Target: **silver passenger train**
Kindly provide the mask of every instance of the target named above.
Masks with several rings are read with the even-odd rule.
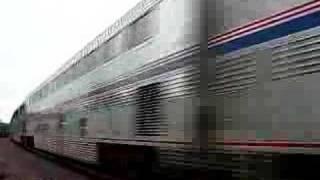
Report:
[[[316,127],[320,125],[318,120],[320,100],[318,94],[320,87],[316,82],[319,78],[320,1],[302,0],[270,0],[266,1],[212,0],[205,1],[191,0],[144,0],[91,42],[38,88],[27,97],[22,106],[17,109],[12,118],[11,125],[12,139],[28,146],[89,163],[119,162],[128,159],[135,161],[146,161],[149,152],[156,156],[162,166],[178,165],[185,167],[218,168],[227,166],[224,162],[228,160],[237,161],[227,155],[247,152],[279,154],[300,153],[318,153],[320,134]],[[189,155],[204,148],[205,154]],[[223,158],[219,159],[217,154],[221,154]]]

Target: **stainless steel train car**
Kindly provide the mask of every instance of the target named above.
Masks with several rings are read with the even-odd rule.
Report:
[[[238,161],[228,154],[273,153],[284,155],[292,153],[318,153],[320,133],[317,129],[319,114],[317,110],[320,104],[320,100],[317,95],[319,88],[317,81],[319,69],[318,54],[319,47],[320,1],[302,0],[271,0],[265,1],[249,0],[245,1],[233,0],[205,1],[189,0],[144,0],[79,52],[58,71],[27,97],[24,103],[14,114],[12,122],[12,136],[14,140],[39,149],[90,163],[122,162],[128,159],[145,163],[154,153],[160,165],[177,165],[185,167],[216,168],[227,168],[226,161]],[[204,148],[205,156],[200,150]]]
[[[181,147],[192,142],[193,118],[198,101],[197,92],[197,85],[199,81],[199,70],[197,66],[199,59],[200,15],[200,1],[170,0],[143,0],[110,27],[98,36],[27,97],[22,106],[15,112],[11,123],[12,139],[32,148],[35,148],[88,163],[111,164],[116,165],[130,162],[130,166],[147,162],[164,162],[161,164],[170,164],[170,159],[159,159],[157,154],[166,153],[168,149]]]

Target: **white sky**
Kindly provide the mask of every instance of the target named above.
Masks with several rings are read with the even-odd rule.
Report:
[[[141,0],[0,0],[0,102],[0,119],[8,123],[12,114],[16,107],[21,104],[25,97],[43,81],[86,44],[130,9]]]

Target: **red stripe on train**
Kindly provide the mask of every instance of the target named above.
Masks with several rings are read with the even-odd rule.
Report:
[[[287,148],[285,147],[296,148],[320,148],[320,142],[315,143],[309,142],[301,142],[283,141],[273,141],[269,140],[271,141],[231,141],[217,142],[217,145],[234,146],[240,146],[259,147],[280,147]]]
[[[317,6],[312,6],[308,8],[301,11],[298,11],[294,13],[290,14],[287,13],[289,13],[293,11],[298,10],[315,3],[318,2],[320,2],[320,0],[316,0],[293,8],[276,14],[266,18],[260,20],[254,21],[248,24],[244,25],[240,27],[227,32],[228,33],[221,34],[217,36],[210,37],[209,40],[210,41],[217,39],[216,43],[218,43],[225,40],[244,33],[249,32],[255,29],[261,28],[261,27],[269,25],[283,20],[303,13],[320,7],[320,4],[316,5]],[[272,19],[278,17],[276,16],[286,15],[284,14],[289,14],[285,16],[272,20]],[[248,28],[246,31],[240,31],[244,29],[245,29]],[[256,25],[260,23],[262,23],[261,25],[255,26]],[[234,34],[230,36],[229,37],[230,34]],[[236,32],[239,31],[241,32]]]

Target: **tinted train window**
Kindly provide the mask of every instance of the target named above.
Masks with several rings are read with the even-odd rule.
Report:
[[[22,123],[22,133],[26,133],[27,131],[26,125],[26,121],[23,120]]]
[[[139,136],[157,136],[161,135],[161,126],[162,122],[161,113],[160,90],[160,83],[156,83],[138,88],[137,97],[137,102],[136,123],[136,135]]]
[[[81,118],[79,122],[80,134],[81,137],[86,136],[88,132],[87,131],[87,118]]]
[[[62,117],[61,117],[57,124],[57,132],[59,133],[63,133],[64,131],[65,126],[66,122],[64,118]]]
[[[149,38],[159,33],[159,26],[160,22],[159,17],[159,10],[160,9],[156,8],[151,11],[137,20],[137,21],[130,26],[128,27],[129,35],[129,48],[132,48],[142,43]]]
[[[113,58],[126,51],[127,51],[128,47],[128,30],[125,28],[116,35],[106,42],[101,48],[103,48],[103,59],[100,59],[104,62],[108,61]]]
[[[48,124],[44,123],[40,123],[42,124],[38,124],[35,129],[34,131],[37,133],[46,134],[49,132],[49,128],[50,128]]]

